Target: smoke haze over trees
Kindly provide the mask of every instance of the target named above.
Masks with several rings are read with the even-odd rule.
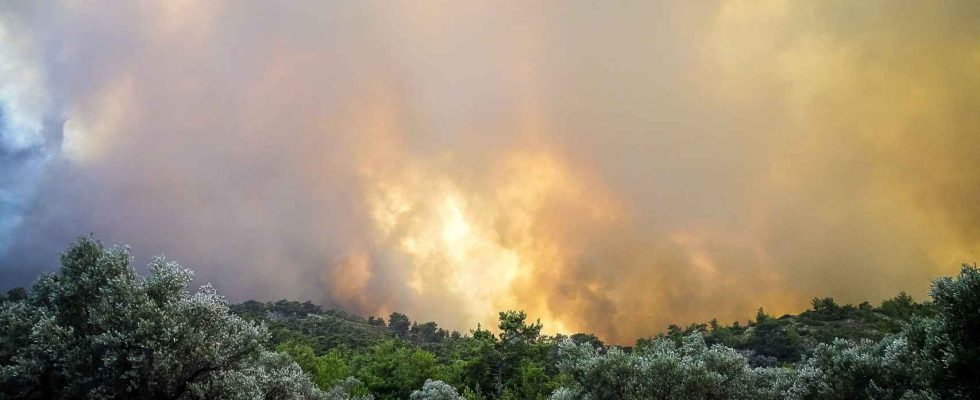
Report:
[[[542,320],[544,333],[591,330],[613,343],[625,344],[671,323],[747,319],[761,306],[776,316],[805,308],[813,297],[831,296],[843,302],[881,301],[902,290],[922,299],[933,276],[947,275],[980,252],[980,158],[980,77],[978,65],[980,2],[968,0],[929,3],[881,1],[666,1],[541,3],[473,1],[437,5],[386,1],[269,3],[258,1],[13,1],[0,5],[0,290],[29,285],[40,272],[53,272],[57,253],[78,234],[90,232],[134,244],[139,260],[161,252],[194,266],[196,283],[212,282],[233,301],[301,298],[371,316],[397,311],[456,330],[493,325],[498,310],[522,309]]]
[[[0,0],[0,399],[623,400],[668,399],[980,399],[980,94],[980,1],[794,0],[461,1],[175,0]]]

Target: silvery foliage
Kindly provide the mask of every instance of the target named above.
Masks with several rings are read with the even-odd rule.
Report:
[[[572,379],[573,384],[558,389],[550,397],[554,400],[656,399],[669,398],[700,399],[744,399],[775,398],[777,394],[786,390],[792,381],[786,377],[791,372],[781,369],[754,369],[749,366],[746,359],[730,348],[718,345],[708,347],[699,333],[684,338],[680,345],[669,339],[657,340],[647,347],[629,353],[613,346],[604,353],[588,344],[577,345],[568,339],[559,344],[559,368]]]
[[[193,384],[190,397],[205,399],[219,398],[233,400],[295,399],[346,400],[350,397],[330,397],[319,391],[306,374],[288,355],[263,350],[252,363],[240,369],[226,371],[212,379]]]
[[[420,390],[415,390],[410,396],[410,400],[463,400],[464,398],[450,385],[442,381],[428,379]]]
[[[929,388],[929,367],[902,334],[878,342],[868,341],[853,344],[841,339],[817,346],[810,356],[793,368],[749,368],[745,358],[732,349],[719,345],[707,347],[698,333],[684,338],[680,345],[668,339],[657,340],[651,346],[628,353],[613,347],[603,354],[590,345],[576,345],[569,341],[561,343],[559,367],[576,383],[559,389],[550,396],[552,400],[650,399],[673,398],[698,399],[872,399],[921,400],[939,398]]]
[[[936,312],[935,317],[914,319],[899,333],[877,342],[865,341],[854,344],[839,339],[831,343],[817,346],[809,357],[798,365],[798,376],[787,397],[792,398],[849,399],[854,398],[899,399],[978,398],[980,394],[980,382],[976,375],[980,365],[980,271],[974,266],[964,265],[958,277],[942,277],[934,281],[930,292]]]
[[[842,339],[837,339],[831,343],[818,345],[809,356],[798,365],[793,385],[787,392],[785,397],[793,399],[850,399],[857,398],[880,399],[929,399],[937,396],[929,390],[930,365],[909,343],[905,335],[896,335],[877,342],[866,340],[854,344]]]
[[[908,337],[927,352],[934,355],[935,367],[934,379],[942,397],[972,399],[980,398],[980,380],[977,375],[980,370],[980,271],[977,267],[964,264],[958,277],[945,277],[935,280],[929,292],[937,313],[937,318],[914,324]]]
[[[341,381],[336,385],[326,392],[325,397],[326,400],[373,400],[373,396],[369,395],[357,396],[352,394],[356,389],[363,386],[359,380],[353,377],[349,377],[342,381]]]
[[[158,257],[150,264],[148,277],[137,276],[127,248],[119,246],[107,248],[93,239],[81,238],[63,254],[61,271],[41,277],[34,285],[27,300],[0,304],[0,398],[101,398],[190,399],[194,398],[249,399],[255,398],[288,399],[322,398],[323,393],[317,390],[293,362],[283,356],[264,352],[263,344],[269,336],[265,327],[231,315],[223,298],[208,284],[192,295],[187,289],[193,275],[176,263]]]
[[[587,344],[577,345],[568,340],[559,345],[559,366],[573,383],[554,391],[552,400],[646,399],[673,398],[712,399],[848,399],[927,400],[946,398],[979,398],[980,384],[976,374],[980,366],[980,271],[974,266],[964,265],[958,277],[944,277],[934,281],[930,292],[936,312],[934,317],[913,319],[901,332],[878,341],[865,340],[854,343],[841,339],[818,345],[793,368],[748,368],[744,358],[728,348],[718,345],[706,347],[699,334],[689,336],[679,345],[668,339],[656,340],[652,345],[627,353],[614,347],[604,354]]]

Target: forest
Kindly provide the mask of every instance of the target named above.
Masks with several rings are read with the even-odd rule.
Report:
[[[138,274],[127,246],[107,246],[92,237],[81,237],[62,254],[60,270],[40,277],[29,289],[13,289],[0,297],[0,399],[379,399],[556,399],[980,399],[980,269],[965,264],[957,276],[934,279],[927,300],[917,301],[903,292],[878,304],[839,304],[832,298],[814,298],[810,308],[796,315],[769,316],[762,308],[752,320],[725,325],[714,320],[685,326],[670,325],[664,332],[637,340],[632,346],[610,345],[591,333],[544,335],[541,324],[517,309],[499,312],[499,326],[461,332],[442,329],[436,322],[418,322],[401,313],[364,317],[306,302],[290,301],[229,303],[208,284],[191,292],[192,272],[162,257],[152,260],[146,274]]]

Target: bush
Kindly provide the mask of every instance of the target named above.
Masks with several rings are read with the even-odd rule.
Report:
[[[410,400],[463,400],[464,398],[451,386],[441,381],[435,380],[426,380],[421,390],[413,391],[410,396]]]
[[[107,249],[99,241],[82,237],[61,256],[62,269],[39,279],[25,300],[0,304],[0,395],[16,398],[143,398],[147,399],[238,398],[261,397],[275,399],[317,398],[322,395],[291,360],[262,351],[268,334],[264,327],[229,314],[223,298],[207,285],[194,294],[187,292],[192,272],[162,258],[153,259],[148,277],[136,275],[127,247],[115,246]]]

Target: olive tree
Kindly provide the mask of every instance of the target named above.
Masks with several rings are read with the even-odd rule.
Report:
[[[465,400],[450,384],[437,380],[426,380],[423,386],[420,390],[413,391],[410,396],[410,400]]]
[[[934,281],[929,293],[937,312],[936,318],[919,322],[917,332],[908,332],[909,339],[917,344],[921,345],[923,353],[932,356],[937,367],[934,377],[937,389],[946,397],[980,399],[980,380],[976,377],[980,368],[980,271],[977,267],[963,264],[958,277],[944,277]]]
[[[780,369],[752,369],[745,358],[730,348],[721,345],[707,346],[698,332],[683,338],[681,344],[666,338],[658,339],[647,345],[629,352],[613,347],[604,353],[587,343],[576,344],[568,340],[559,345],[559,367],[570,379],[572,383],[555,391],[552,396],[553,400],[577,399],[598,400],[654,399],[669,398],[702,399],[745,399],[772,398],[789,386],[791,381],[786,375],[792,372]]]
[[[660,339],[628,353],[615,348],[603,353],[588,344],[576,345],[569,340],[561,344],[559,366],[571,383],[552,393],[552,400],[646,399],[667,398],[736,398],[819,399],[853,399],[864,398],[906,400],[947,398],[954,399],[980,399],[980,381],[976,378],[980,367],[980,269],[964,264],[959,275],[935,280],[930,291],[936,313],[928,318],[913,317],[899,333],[877,341],[850,342],[839,338],[830,343],[818,344],[793,368],[748,368],[745,359],[729,348],[718,345],[707,347],[698,334],[685,337],[682,345],[670,340]],[[835,306],[830,299],[814,301],[823,310],[833,310]],[[910,303],[909,297],[901,302]]]
[[[864,340],[855,344],[839,338],[830,343],[817,345],[810,355],[797,366],[797,370],[792,387],[786,392],[785,397],[791,399],[845,399],[868,398],[886,400],[933,398],[933,394],[929,387],[930,366],[902,335],[896,335],[879,341]]]
[[[319,398],[323,395],[289,357],[266,352],[263,346],[269,336],[265,327],[229,314],[226,302],[209,284],[192,294],[187,289],[193,273],[159,256],[149,266],[149,276],[136,274],[128,248],[121,246],[106,247],[93,238],[79,238],[61,257],[61,270],[44,276],[35,283],[25,300],[0,304],[0,397],[39,399],[77,398],[215,399],[288,399]]]

